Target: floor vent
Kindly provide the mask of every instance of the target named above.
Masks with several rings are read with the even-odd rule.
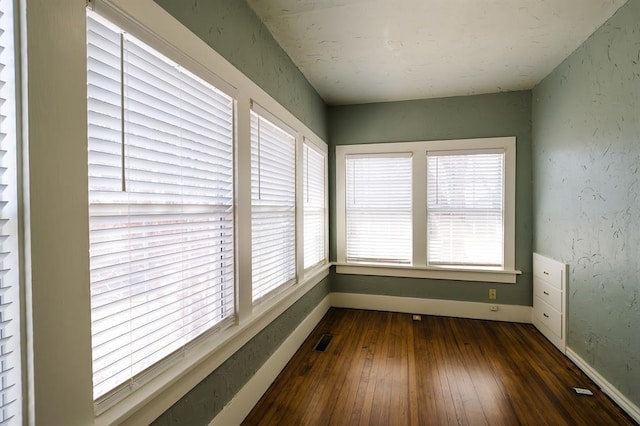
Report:
[[[325,352],[331,341],[333,337],[332,335],[328,334],[323,334],[314,349],[314,351],[321,352]]]

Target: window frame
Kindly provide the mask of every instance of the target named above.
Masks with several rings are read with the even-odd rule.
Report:
[[[87,9],[87,20],[92,19],[109,30],[120,34],[120,65],[127,61],[122,57],[127,53],[126,43],[132,43],[162,63],[167,63],[169,67],[178,67],[186,71],[186,75],[192,74],[192,78],[202,81],[229,98],[231,121],[231,186],[230,204],[190,204],[200,210],[214,210],[218,208],[230,209],[231,250],[235,252],[235,205],[234,201],[235,175],[235,150],[237,145],[236,124],[236,94],[232,87],[210,72],[205,72],[170,46],[160,43],[150,34],[144,31],[129,32],[129,26],[109,16]],[[225,303],[221,298],[222,308],[233,312],[222,314],[223,318],[182,345],[124,381],[104,392],[94,399],[95,412],[99,414],[132,393],[139,387],[168,368],[172,363],[212,334],[218,333],[234,323],[236,306],[235,298],[236,276],[233,263],[232,269],[232,283],[226,283],[223,293],[230,287],[233,291],[231,298]],[[125,211],[138,204],[155,204],[149,197],[149,192],[125,189],[125,184],[128,180],[123,169],[122,176],[122,191],[96,190],[96,192],[112,193],[113,200],[118,200],[119,204],[114,204],[109,210]],[[121,70],[120,83],[122,92],[121,97],[121,114],[119,118],[122,131],[123,145],[128,144],[124,138],[128,136],[128,132],[124,130],[129,122],[125,91],[126,84],[126,73]],[[88,208],[90,213],[94,206],[100,207],[100,203],[96,204],[91,201],[92,190],[89,184],[89,201]],[[123,166],[131,156],[123,149],[121,156]],[[182,196],[173,194],[168,198],[177,199]],[[159,206],[174,205],[170,203],[158,203]],[[132,198],[131,202],[123,202],[128,198]],[[193,72],[193,67],[201,73]],[[89,170],[89,179],[93,176]],[[114,217],[122,217],[122,213]],[[89,213],[90,220],[93,216]]]
[[[252,267],[252,301],[254,305],[258,305],[276,296],[290,286],[295,284],[298,280],[299,274],[298,261],[297,257],[299,251],[297,235],[300,224],[297,212],[299,208],[298,186],[300,185],[300,180],[297,173],[298,169],[297,159],[299,155],[299,148],[297,143],[300,138],[297,131],[273,114],[268,110],[257,103],[252,101],[251,106],[251,122],[256,117],[258,121],[263,120],[285,135],[290,136],[293,150],[293,156],[291,164],[291,171],[294,178],[293,187],[293,233],[292,237],[293,245],[293,276],[290,278],[272,287],[265,293],[258,297],[254,297],[253,292],[256,289],[254,281],[255,275]],[[253,164],[251,169],[252,177],[252,195],[251,199],[252,211],[252,242],[251,246],[252,254],[252,261],[256,258],[253,254],[254,246],[253,214],[254,202],[259,200],[254,200],[253,195],[253,176]],[[251,142],[252,158],[254,154],[253,148],[254,141],[251,137]],[[279,206],[271,204],[267,206],[273,208]],[[255,154],[260,158],[260,148],[258,148],[258,153]]]
[[[304,275],[307,275],[316,269],[328,264],[329,252],[329,239],[328,216],[328,148],[325,143],[320,143],[313,139],[306,137],[302,137],[301,162],[305,161],[304,154],[306,149],[313,150],[318,154],[322,156],[323,164],[323,242],[323,248],[322,259],[315,263],[307,266],[304,265],[304,250],[306,242],[305,239],[304,225],[305,193],[306,183],[303,178],[300,179],[302,186],[302,200],[301,207],[303,220],[301,221],[302,237],[302,242],[298,245],[302,247],[303,267]],[[299,168],[304,169],[304,164]]]
[[[336,147],[336,222],[337,252],[336,273],[348,274],[437,279],[486,282],[515,283],[517,275],[522,273],[515,269],[515,200],[516,170],[516,137],[511,137],[485,138],[381,143],[342,145]],[[505,156],[504,183],[504,259],[502,268],[494,268],[442,266],[427,265],[427,178],[427,152],[435,151],[469,153],[469,152],[496,149],[504,150]],[[407,153],[412,155],[413,225],[413,254],[411,263],[407,265],[355,262],[347,262],[346,254],[346,156],[351,155],[362,155],[397,154]]]

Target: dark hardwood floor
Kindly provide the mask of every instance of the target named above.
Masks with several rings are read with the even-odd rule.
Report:
[[[323,319],[245,420],[244,425],[629,425],[636,424],[531,325],[429,316],[422,316],[422,321],[413,321],[411,315],[405,314],[332,308]],[[333,339],[324,354],[313,349],[323,333],[333,334]],[[582,396],[575,393],[572,387],[584,387],[593,391],[595,396]]]

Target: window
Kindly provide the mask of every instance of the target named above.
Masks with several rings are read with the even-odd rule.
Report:
[[[23,424],[22,416],[21,355],[19,268],[20,262],[19,255],[17,161],[17,150],[15,72],[13,10],[13,1],[0,0],[0,184],[2,188],[0,192],[0,409],[0,424]]]
[[[89,206],[91,301],[94,399],[116,398],[134,388],[137,384],[187,349],[190,343],[210,331],[231,323],[234,317],[234,246],[233,175],[234,99],[211,84],[95,14],[87,12]]]
[[[254,104],[251,114],[252,200],[252,299],[254,303],[258,302],[284,286],[295,281],[296,275],[295,169],[295,138],[286,127]]]
[[[336,150],[337,227],[338,273],[433,278],[474,281],[515,282],[516,271],[514,263],[515,221],[515,137],[461,140],[370,144],[338,146]]]
[[[503,243],[504,239],[503,222],[504,190],[503,186],[504,166],[504,151],[499,150],[494,152],[473,152],[459,153],[432,152],[428,153],[427,178],[427,217],[428,265],[456,265],[498,267],[503,267]]]
[[[303,171],[304,241],[304,268],[308,269],[322,263],[326,260],[325,249],[325,200],[326,194],[325,190],[326,172],[326,153],[322,152],[309,141],[305,139],[303,146]]]
[[[346,155],[346,262],[364,262],[410,264],[412,255],[412,161],[411,154],[371,154],[367,155]]]

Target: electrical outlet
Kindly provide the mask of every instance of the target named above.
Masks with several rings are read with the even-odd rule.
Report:
[[[489,299],[492,300],[496,300],[497,298],[497,293],[496,289],[489,289]]]
[[[490,305],[490,310],[495,312],[496,311],[500,310],[499,309],[498,305]]]

